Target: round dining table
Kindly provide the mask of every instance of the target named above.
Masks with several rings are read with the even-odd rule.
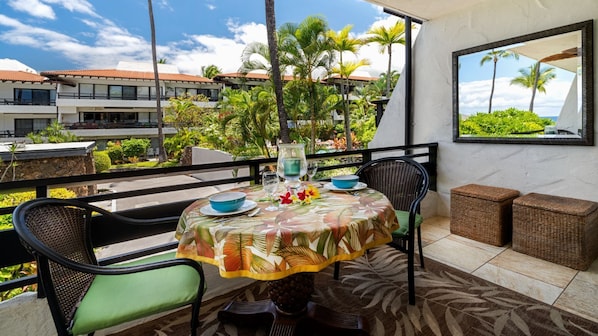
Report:
[[[357,258],[371,248],[391,241],[391,233],[399,227],[393,207],[387,198],[381,193],[361,184],[350,190],[340,190],[328,184],[315,183],[311,185],[304,184],[300,189],[308,188],[314,194],[301,201],[295,197],[293,203],[280,205],[276,211],[263,210],[272,203],[260,186],[250,186],[233,189],[247,194],[246,200],[241,210],[230,213],[218,213],[211,208],[207,198],[197,200],[185,209],[180,217],[175,236],[179,241],[177,257],[189,258],[217,266],[223,278],[245,277],[268,281],[269,300],[254,302],[232,302],[218,314],[222,322],[251,323],[272,323],[270,335],[294,335],[297,326],[307,320],[322,330],[350,335],[367,335],[367,321],[359,315],[337,314],[332,310],[309,301],[313,288],[313,275],[335,262]]]

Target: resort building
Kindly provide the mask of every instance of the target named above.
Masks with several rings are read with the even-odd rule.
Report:
[[[59,121],[63,126],[82,140],[96,140],[99,147],[103,147],[106,141],[123,139],[132,137],[157,138],[156,96],[152,64],[146,63],[120,62],[115,69],[98,69],[42,71],[38,74],[33,70],[17,62],[11,62],[12,70],[0,70],[0,136],[22,138],[30,133],[42,130],[55,120]],[[169,98],[187,95],[205,95],[209,101],[196,103],[214,109],[223,88],[244,89],[263,85],[268,79],[268,74],[256,73],[243,74],[239,73],[218,74],[213,80],[199,76],[180,73],[176,66],[167,64],[158,64],[159,71],[162,108],[167,107]],[[377,78],[352,76],[349,83],[351,92],[356,86],[364,86]],[[321,83],[335,86],[340,93],[340,78],[332,76]],[[332,113],[332,122],[341,122],[343,118],[342,113]],[[166,136],[174,134],[176,129],[167,126],[162,130]],[[284,81],[293,81],[293,76],[286,75]]]

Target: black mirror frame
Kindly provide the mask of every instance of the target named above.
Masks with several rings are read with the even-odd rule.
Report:
[[[529,144],[552,145],[571,145],[594,146],[594,81],[593,34],[593,20],[586,21],[533,33],[461,50],[452,53],[453,103],[453,142],[464,143],[485,143],[508,144]],[[504,46],[566,33],[581,30],[582,44],[582,90],[582,134],[580,138],[510,138],[488,137],[459,137],[459,130],[459,61],[459,56],[496,48]]]

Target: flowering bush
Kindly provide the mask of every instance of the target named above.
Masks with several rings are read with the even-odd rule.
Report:
[[[297,194],[294,194],[289,191],[279,196],[280,198],[280,204],[300,204],[302,205],[307,204],[311,204],[312,200],[315,199],[320,198],[320,193],[318,188],[311,184],[303,187],[298,190]]]

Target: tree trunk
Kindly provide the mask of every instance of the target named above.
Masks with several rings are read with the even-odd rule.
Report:
[[[497,60],[495,60],[494,63],[493,74],[491,87],[491,91],[489,100],[489,104],[488,113],[490,114],[492,110],[492,105],[493,95],[495,87],[495,81],[497,65]]]
[[[272,80],[273,80],[276,99],[276,103],[278,112],[280,131],[280,140],[284,143],[290,143],[290,136],[287,119],[288,120],[286,111],[284,107],[283,94],[282,75],[280,71],[280,66],[278,54],[278,49],[276,31],[275,9],[274,0],[265,0],[265,10],[266,18],[267,36],[270,58]]]
[[[148,7],[150,22],[151,35],[152,57],[155,84],[156,92],[156,107],[158,127],[158,149],[159,153],[158,158],[159,162],[161,163],[166,161],[166,155],[164,145],[163,122],[163,118],[161,104],[161,97],[159,77],[157,56],[156,49],[156,45],[155,28],[152,3],[152,0],[148,0]]]
[[[385,97],[389,98],[390,92],[390,87],[391,77],[390,79],[391,74],[391,70],[392,50],[392,44],[389,44],[388,49],[389,58],[388,63],[386,81],[386,90]]]

